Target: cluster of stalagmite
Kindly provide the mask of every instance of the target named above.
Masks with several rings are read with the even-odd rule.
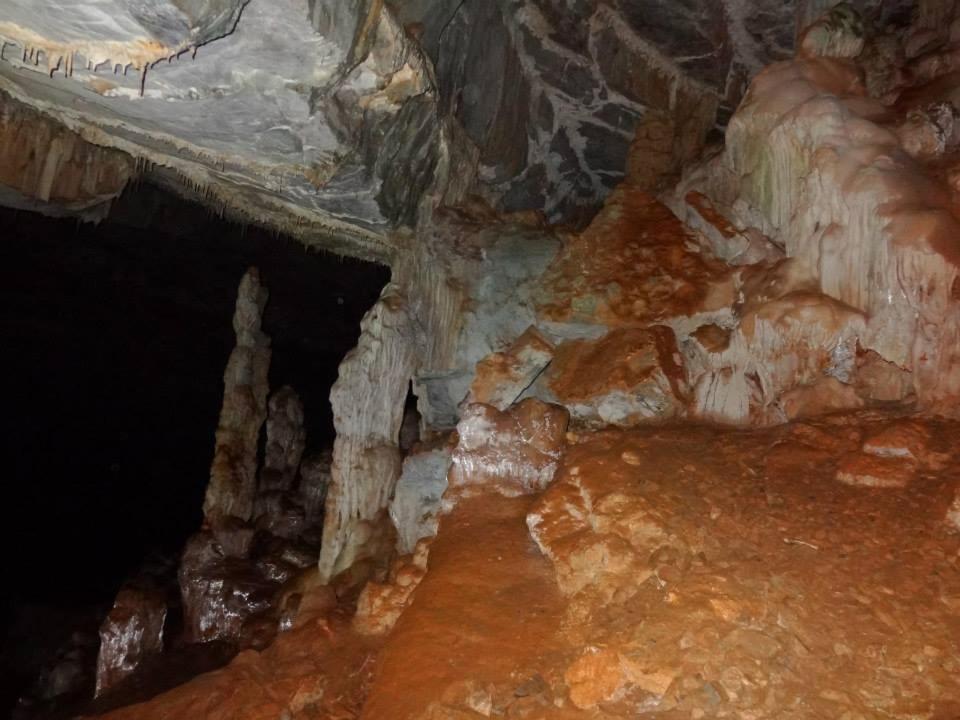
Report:
[[[300,576],[309,576],[318,559],[325,497],[330,480],[330,453],[303,456],[306,445],[303,402],[292,388],[285,386],[270,394],[267,379],[270,360],[270,341],[261,328],[267,294],[254,267],[240,281],[233,324],[237,339],[224,373],[224,396],[206,499],[204,527],[186,542],[177,571],[183,617],[182,635],[172,637],[173,643],[221,641],[240,647],[262,646],[292,621],[288,601]],[[168,608],[166,595],[135,580],[122,589],[102,626],[97,679],[97,695],[105,693],[138,670],[145,660],[165,650],[164,623]],[[259,445],[265,425],[263,463],[259,464]]]

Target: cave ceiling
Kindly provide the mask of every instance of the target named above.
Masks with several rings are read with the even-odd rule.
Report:
[[[698,151],[721,128],[755,70],[792,52],[798,10],[793,2],[759,0],[245,0],[0,0],[0,95],[5,116],[15,107],[39,111],[90,143],[125,152],[134,164],[131,176],[146,176],[236,217],[286,231],[313,245],[359,257],[387,260],[396,249],[393,229],[416,225],[427,205],[476,193],[500,211],[540,210],[551,222],[584,222],[623,176],[627,151],[641,127],[662,145],[664,172]]]

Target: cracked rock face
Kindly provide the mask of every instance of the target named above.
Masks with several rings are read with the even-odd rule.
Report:
[[[726,0],[696,2],[565,0],[417,0],[410,2],[346,2],[342,0],[165,0],[148,4],[127,0],[98,0],[64,11],[57,0],[10,0],[0,23],[0,88],[13,103],[38,109],[93,144],[117,149],[135,159],[148,177],[242,219],[276,227],[311,244],[358,257],[388,260],[398,251],[392,229],[417,224],[438,204],[452,204],[469,192],[479,194],[499,211],[541,211],[550,221],[586,223],[628,171],[625,160],[632,145],[640,148],[637,168],[647,189],[663,189],[732,113],[750,77],[769,62],[790,57],[799,15],[809,3]]]
[[[40,109],[93,143],[118,149],[138,160],[149,177],[243,219],[277,227],[316,244],[356,256],[384,260],[391,254],[385,231],[395,222],[411,220],[420,196],[434,175],[438,128],[432,119],[428,77],[417,49],[386,12],[363,24],[365,54],[354,61],[352,45],[340,45],[337,27],[320,34],[311,24],[308,0],[181,0],[144,5],[117,0],[85,3],[82,10],[65,12],[49,0],[37,5],[17,0],[0,24],[0,87],[13,101]],[[338,22],[351,28],[362,18],[359,7]]]

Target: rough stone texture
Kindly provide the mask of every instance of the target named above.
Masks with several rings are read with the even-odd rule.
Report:
[[[234,719],[263,720],[286,716],[294,719],[350,717],[346,709],[369,683],[377,644],[355,642],[356,635],[349,630],[349,619],[335,615],[314,617],[288,632],[282,633],[271,646],[261,651],[249,650],[242,652],[223,670],[202,675],[151,700],[115,710],[104,716],[116,720],[158,720],[162,718],[189,718],[199,720],[223,720]]]
[[[900,488],[905,487],[914,479],[917,469],[916,464],[908,459],[862,453],[852,453],[840,461],[837,470],[837,480],[844,484],[851,485],[882,488]]]
[[[56,215],[75,213],[88,220],[102,219],[109,210],[111,200],[120,194],[136,171],[131,157],[118,151],[97,147],[38,112],[15,103],[4,93],[0,92],[0,200],[4,205]]]
[[[803,30],[798,41],[797,55],[807,57],[822,57],[855,58],[863,51],[865,43],[865,31],[863,19],[854,7],[847,3],[839,3],[829,9]]]
[[[411,554],[395,560],[386,583],[371,582],[366,585],[357,601],[357,610],[353,620],[353,628],[362,635],[382,635],[389,632],[411,601],[414,592],[426,573],[429,550],[429,540],[420,540]]]
[[[541,209],[551,220],[586,222],[625,173],[626,150],[635,142],[646,159],[630,170],[648,188],[659,189],[701,150],[712,128],[723,125],[743,93],[746,80],[768,62],[788,57],[794,46],[797,3],[762,0],[603,2],[596,0],[418,0],[414,2],[287,0],[164,0],[148,7],[126,0],[106,0],[69,12],[56,12],[57,0],[42,0],[39,10],[25,0],[15,0],[0,26],[0,88],[102,144],[157,165],[146,172],[244,219],[267,223],[317,245],[363,257],[389,258],[398,248],[389,230],[399,224],[410,225],[439,198],[455,199],[474,186],[502,211]]]
[[[769,428],[727,429],[697,425],[579,433],[562,460],[565,468],[541,498],[483,495],[467,499],[445,517],[430,548],[429,569],[388,635],[359,635],[346,613],[331,611],[281,635],[263,653],[244,652],[229,665],[140,705],[107,714],[107,720],[180,718],[327,719],[465,720],[486,717],[586,720],[650,717],[710,718],[953,717],[960,695],[959,577],[955,569],[960,537],[942,532],[943,513],[960,476],[956,463],[907,487],[876,491],[835,483],[836,466],[847,453],[896,426],[925,428],[931,450],[955,452],[960,423],[869,410]],[[634,572],[580,572],[587,583],[578,593],[560,594],[555,579],[567,553],[605,535],[633,539]],[[551,505],[575,533],[565,545],[564,527],[543,528],[559,561],[538,552],[523,520],[533,510]],[[575,466],[583,496],[569,484]]]
[[[459,441],[454,451],[448,477],[449,486],[456,496],[493,491],[508,496],[527,494],[544,488],[552,479],[563,450],[569,414],[564,407],[548,404],[534,398],[524,399],[504,413],[489,405],[473,404],[467,407],[457,428]]]
[[[609,598],[631,592],[655,572],[647,560],[653,552],[670,542],[662,514],[639,491],[626,489],[620,479],[632,473],[633,457],[627,454],[608,469],[611,482],[582,478],[579,466],[565,464],[555,484],[536,504],[527,516],[527,523],[532,536],[546,556],[554,563],[558,585],[565,594],[572,595],[587,589]]]
[[[119,149],[140,160],[148,176],[242,220],[268,224],[315,245],[365,258],[387,259],[395,249],[387,232],[395,222],[409,223],[435,183],[447,187],[444,163],[449,154],[442,124],[437,121],[435,93],[420,51],[379,1],[368,8],[348,3],[321,35],[311,26],[308,0],[225,0],[142,3],[108,0],[67,12],[51,10],[56,2],[44,0],[38,13],[29,2],[18,0],[0,23],[0,88],[21,102],[42,111],[97,144]]]
[[[482,403],[491,405],[502,411],[507,409],[536,379],[553,358],[554,345],[532,325],[508,349],[487,356],[476,365],[475,376],[465,403]]]
[[[422,46],[436,66],[441,108],[458,120],[480,152],[480,177],[492,199],[504,210],[542,208],[551,220],[587,220],[625,173],[626,150],[638,134],[646,161],[642,166],[648,189],[657,187],[700,149],[722,106],[724,118],[740,98],[745,79],[769,61],[789,56],[794,44],[794,3],[753,2],[607,3],[589,0],[573,3],[554,0],[466,0],[421,0],[394,4],[403,23],[416,27]]]
[[[306,456],[301,463],[298,490],[300,501],[304,509],[306,519],[309,524],[319,524],[323,520],[325,502],[331,478],[332,454],[327,452]]]
[[[544,275],[536,292],[538,319],[559,337],[579,337],[578,326],[594,326],[600,329],[594,340],[612,327],[647,327],[655,325],[669,325],[677,332],[688,331],[704,318],[728,318],[735,299],[735,277],[730,269],[695,245],[693,236],[666,207],[641,188],[628,182],[616,189],[595,219],[582,233],[567,239],[562,250]]]
[[[389,506],[390,517],[397,531],[397,550],[402,555],[412,553],[419,539],[436,536],[443,495],[447,488],[447,474],[451,460],[451,448],[447,446],[417,449],[404,459],[402,471]]]
[[[268,411],[266,425],[266,441],[264,461],[261,471],[259,487],[261,491],[266,489],[286,491],[292,487],[298,471],[305,446],[304,414],[302,401],[292,388],[285,386],[273,393],[268,402]]]
[[[341,364],[338,379],[331,392],[336,437],[333,454],[332,477],[327,499],[320,564],[320,576],[326,581],[364,556],[377,554],[381,550],[387,507],[402,470],[398,438],[403,418],[404,403],[415,367],[414,340],[406,299],[397,285],[392,283],[384,289],[380,299],[364,318],[357,347],[349,353]]]
[[[129,0],[102,0],[79,7],[68,13],[53,0],[9,0],[0,28],[0,32],[9,43],[16,43],[33,59],[39,52],[49,72],[60,70],[68,75],[73,73],[77,55],[84,62],[100,65],[109,61],[111,65],[132,66],[138,70],[154,62],[171,58],[186,50],[226,35],[232,31],[245,4],[242,0],[164,0],[147,7]]]
[[[738,228],[755,228],[783,249],[787,256],[810,275],[815,293],[786,315],[774,305],[757,316],[754,331],[770,336],[760,344],[769,349],[781,343],[780,355],[799,342],[833,355],[831,375],[861,387],[860,396],[880,395],[855,377],[854,345],[909,373],[920,406],[940,412],[955,413],[960,384],[957,360],[960,314],[954,289],[960,262],[957,224],[951,213],[947,193],[931,174],[903,151],[895,133],[879,124],[886,112],[880,103],[865,96],[858,70],[851,62],[830,58],[811,58],[773,65],[755,79],[744,102],[729,125],[725,153],[690,175],[677,194],[683,198],[691,188],[703,190]],[[750,406],[751,375],[733,366],[712,377],[716,401],[709,400],[707,388],[698,390],[701,408],[721,408],[711,414],[735,416],[733,408]],[[806,327],[785,333],[784,319],[806,315]],[[773,359],[768,353],[757,366],[768,366]],[[673,206],[685,217],[681,202]]]
[[[262,314],[269,293],[260,283],[258,270],[250,268],[241,280],[233,323],[237,343],[229,358],[224,375],[224,399],[216,434],[216,441],[210,479],[204,502],[204,514],[210,525],[217,525],[231,517],[248,520],[252,517],[257,483],[257,456],[260,431],[267,414],[268,374],[270,359],[270,340],[261,330]]]
[[[420,235],[413,252],[400,258],[395,274],[401,284],[407,287],[411,305],[418,319],[417,334],[424,351],[419,356],[414,388],[424,427],[436,430],[452,430],[458,422],[461,404],[469,391],[478,363],[493,353],[506,351],[536,320],[534,297],[540,277],[557,253],[559,243],[555,234],[547,230],[493,217],[488,213],[479,218],[452,213],[436,215],[432,228]]]
[[[686,398],[685,377],[673,332],[668,328],[655,326],[649,329],[615,329],[599,340],[572,340],[560,346],[548,372],[545,384],[557,401],[569,409],[572,419],[580,423],[627,427],[651,419],[667,419],[682,414]]]
[[[239,641],[246,622],[270,610],[276,584],[263,577],[252,564],[243,559],[229,556],[211,533],[199,532],[189,540],[182,556],[178,573],[183,604],[185,638],[190,642],[204,642],[215,640]]]
[[[163,631],[167,613],[166,599],[162,592],[125,586],[118,594],[110,611],[100,627],[100,645],[97,660],[95,695],[100,696],[121,681],[135,672],[145,659],[163,650]]]
[[[602,703],[612,703],[622,700],[628,692],[643,691],[653,696],[651,702],[658,702],[666,693],[675,679],[675,674],[656,668],[646,668],[623,654],[610,649],[590,648],[566,670],[565,679],[570,689],[570,700],[580,710],[592,710]]]
[[[957,110],[951,101],[930,104],[927,108],[915,109],[909,112],[903,124],[896,131],[901,144],[906,152],[912,157],[921,161],[937,160],[949,151],[955,148],[960,137]]]

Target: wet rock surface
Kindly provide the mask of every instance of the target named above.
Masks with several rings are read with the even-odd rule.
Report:
[[[441,520],[425,574],[398,562],[392,582],[368,586],[357,620],[384,635],[362,635],[333,619],[286,633],[264,653],[244,653],[225,671],[203,677],[163,697],[108,717],[173,717],[189,710],[193,717],[273,717],[285,707],[292,718],[392,717],[398,720],[482,717],[563,719],[637,717],[871,717],[891,714],[949,718],[960,702],[956,609],[960,592],[955,566],[960,543],[942,519],[956,488],[956,422],[864,412],[762,430],[734,431],[695,427],[612,430],[574,435],[555,480],[541,495],[506,498],[494,493],[467,498]],[[940,470],[923,469],[907,487],[878,489],[838,484],[834,476],[845,456],[866,446],[894,458],[917,439],[942,461]],[[306,692],[307,671],[317,693],[310,708],[292,700]],[[267,689],[266,700],[254,704],[249,692]]]
[[[119,592],[113,606],[100,627],[100,645],[97,662],[95,695],[99,696],[136,671],[150,655],[159,654],[163,649],[163,632],[168,610],[166,597],[163,591],[130,587]]]
[[[491,492],[498,492],[507,496],[527,494],[542,489],[551,481],[563,452],[569,415],[564,407],[548,404],[534,398],[527,398],[503,413],[490,405],[476,404],[468,406],[457,429],[458,443],[453,452],[448,478],[449,486],[453,491],[449,497]]]

